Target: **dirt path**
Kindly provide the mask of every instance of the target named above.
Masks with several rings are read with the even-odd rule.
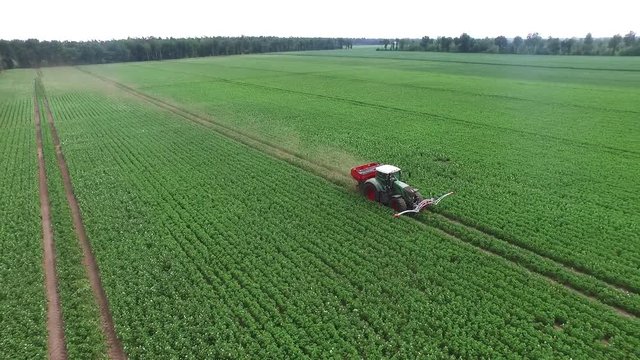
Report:
[[[82,219],[79,205],[74,193],[70,175],[62,150],[59,137],[54,122],[54,118],[46,95],[43,95],[44,106],[46,111],[45,115],[51,131],[57,160],[63,181],[65,193],[72,215],[73,224],[79,242],[83,252],[85,266],[88,278],[92,288],[96,302],[99,305],[102,329],[107,341],[108,354],[111,359],[127,359],[122,345],[116,334],[113,319],[110,310],[106,294],[103,288],[97,263],[93,254]]]
[[[48,342],[48,355],[49,359],[67,359],[67,353],[64,335],[64,326],[58,290],[58,282],[56,270],[56,261],[54,235],[52,227],[50,206],[43,147],[40,110],[36,95],[34,97],[34,114],[38,163],[39,181],[39,194],[41,215],[43,250],[43,263],[45,282],[45,288],[47,300],[47,320]]]

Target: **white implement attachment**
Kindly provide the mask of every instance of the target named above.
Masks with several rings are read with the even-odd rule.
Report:
[[[403,215],[411,213],[418,213],[424,209],[425,208],[431,206],[436,205],[443,199],[448,196],[453,194],[455,192],[450,192],[436,198],[432,198],[426,199],[422,201],[413,209],[407,210],[397,213],[393,215],[396,219],[397,218]]]

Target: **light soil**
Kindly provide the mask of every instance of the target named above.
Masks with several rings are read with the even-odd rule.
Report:
[[[38,164],[39,194],[41,215],[43,250],[43,263],[45,282],[45,289],[47,301],[47,307],[48,355],[49,359],[67,359],[67,353],[64,335],[64,326],[58,289],[58,282],[56,270],[56,264],[55,245],[51,217],[51,213],[45,166],[42,136],[41,122],[39,105],[36,97],[34,95],[34,114]]]
[[[53,114],[49,105],[48,99],[44,95],[45,112],[47,121],[50,127],[57,160],[63,181],[65,193],[71,212],[74,229],[83,253],[86,272],[94,294],[95,299],[100,311],[102,330],[106,339],[109,358],[118,360],[127,358],[123,346],[116,333],[113,319],[109,307],[108,300],[101,281],[99,270],[96,260],[91,248],[82,219],[80,207],[74,193],[70,174],[62,150],[59,137],[55,126]]]

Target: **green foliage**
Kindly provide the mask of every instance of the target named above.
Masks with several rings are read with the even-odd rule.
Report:
[[[56,157],[50,128],[44,115],[44,103],[41,101],[44,158],[45,160],[53,228],[56,249],[58,286],[63,317],[67,351],[70,358],[81,359],[107,359],[105,339],[102,333],[98,309],[83,264],[83,255],[72,224],[71,214],[65,194],[62,179]]]
[[[131,358],[177,357],[190,356],[212,358],[249,356],[263,358],[304,357],[502,357],[582,357],[586,358],[633,357],[638,355],[640,328],[637,324],[497,257],[487,255],[432,228],[406,219],[392,219],[389,211],[303,171],[215,134],[209,129],[110,91],[100,91],[95,79],[69,70],[53,69],[46,72],[47,86],[58,117],[65,153],[119,333]],[[328,97],[318,104],[308,88],[303,96],[290,84],[285,109],[281,91],[246,85],[251,74],[252,82],[269,77],[273,86],[282,86],[287,77],[301,79],[282,71],[307,72],[312,66],[303,58],[280,58],[275,62],[255,57],[243,63],[245,57],[216,63],[175,63],[159,72],[152,68],[116,66],[96,69],[146,81],[145,91],[158,92],[168,82],[176,101],[212,99],[212,109],[225,100],[227,114],[247,115],[289,138],[292,124],[303,125],[308,137],[299,132],[298,150],[313,158],[315,150],[308,144],[333,145],[334,136],[342,136],[345,144],[359,143],[372,157],[381,142],[371,142],[371,133],[355,131],[357,124],[343,120],[346,129],[318,109],[355,114],[364,107],[351,108]],[[419,151],[436,151],[442,175],[453,175],[444,167],[453,166],[463,174],[459,155],[431,141],[430,147]],[[367,111],[365,126],[383,130],[381,118]],[[391,147],[384,147],[388,160],[411,159]],[[412,182],[435,170],[407,166],[413,173]],[[211,79],[211,75],[224,66],[225,81]],[[432,178],[432,190],[452,185]],[[315,58],[324,68],[338,66],[327,59]],[[425,131],[414,122],[404,133]],[[400,145],[391,132],[384,132],[386,141]],[[300,108],[318,113],[312,117],[301,116]],[[288,113],[287,126],[273,120]],[[472,132],[455,132],[469,141]],[[265,60],[254,73],[250,65]],[[411,118],[404,114],[395,119],[410,122]],[[274,139],[274,133],[263,133],[263,139]],[[431,133],[441,135],[437,126],[430,126]],[[187,82],[198,73],[199,83]],[[416,160],[425,161],[428,157],[416,154]],[[229,98],[219,98],[222,92],[230,92]],[[449,147],[466,145],[449,141]],[[201,105],[189,104],[195,112]],[[242,127],[238,116],[234,126]]]
[[[216,37],[194,38],[130,38],[125,40],[91,41],[80,42],[72,41],[40,41],[36,39],[7,41],[0,39],[0,69],[18,67],[22,68],[61,65],[94,64],[121,62],[160,60],[210,56],[287,51],[316,50],[336,49],[345,46],[349,49],[352,45],[351,40],[327,38],[289,38],[267,37],[243,37]]]
[[[438,37],[435,41],[434,46],[429,46],[429,38],[425,36],[421,39],[401,39],[402,46],[396,50],[421,51],[457,52],[468,53],[507,53],[541,55],[638,55],[638,49],[640,45],[636,45],[635,34],[632,30],[622,38],[619,34],[609,38],[594,39],[589,32],[584,39],[569,38],[563,39],[551,37],[544,39],[537,33],[528,34],[525,40],[518,35],[510,41],[504,36],[499,36],[495,38],[474,38],[466,33],[454,38],[446,37]],[[455,46],[451,47],[452,42]]]
[[[38,194],[37,161],[33,115],[33,104],[31,97],[33,71],[8,71],[0,74],[0,225],[0,358],[15,359],[45,358],[47,352],[46,331],[46,303],[44,291],[42,265],[42,242],[40,232],[40,211]]]
[[[640,151],[636,121],[639,74],[638,63],[625,58],[517,57],[473,54],[465,55],[383,52],[356,49],[350,54],[339,52],[316,53],[312,56],[262,56],[136,66],[118,65],[91,69],[141,87],[146,91],[211,115],[227,125],[250,132],[320,162],[343,169],[344,173],[359,159],[393,163],[412,172],[411,183],[429,195],[456,189],[456,196],[442,204],[442,209],[471,225],[480,225],[502,235],[513,243],[593,275],[606,282],[638,291],[640,282],[634,258],[640,251],[636,238],[640,221],[637,155]],[[441,153],[451,161],[437,161]]]
[[[409,181],[425,194],[457,191],[437,211],[413,220],[392,218],[390,211],[324,180],[155,107],[72,68],[46,69],[44,78],[85,222],[119,334],[131,359],[167,357],[226,358],[374,357],[426,358],[640,358],[640,326],[636,320],[623,317],[601,303],[638,309],[638,179],[638,63],[629,59],[405,53],[354,49],[353,53],[336,52],[195,59],[176,62],[91,66],[89,70],[118,80],[312,160],[347,172],[358,161],[375,160],[395,164],[413,173]],[[17,320],[2,328],[2,357],[44,356],[45,344],[43,306],[34,140],[30,98],[31,83],[13,69],[0,75],[0,128],[0,148],[16,157],[0,157],[0,164],[16,171],[0,174],[0,186],[18,195],[0,199],[11,206],[0,208],[14,222],[0,223],[5,260],[0,275],[12,292],[0,293],[0,315]],[[64,310],[81,320],[77,334],[95,315],[91,307],[67,299],[70,288],[61,288]],[[94,342],[70,336],[79,354],[95,354]],[[536,274],[548,276],[594,296],[589,300]],[[60,249],[61,267],[78,262],[78,253]],[[69,233],[68,218],[54,215],[59,236]],[[52,183],[54,211],[64,215],[59,189]],[[610,283],[632,289],[628,296],[601,284]],[[73,266],[59,272],[66,279],[75,279]],[[588,276],[566,271],[568,266],[593,274]],[[11,299],[17,288],[21,306]],[[478,251],[479,246],[500,256]]]

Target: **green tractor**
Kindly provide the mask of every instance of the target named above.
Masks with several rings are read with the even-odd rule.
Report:
[[[379,202],[390,207],[396,211],[395,217],[410,213],[418,213],[427,207],[438,204],[445,197],[454,193],[450,192],[439,197],[424,199],[417,189],[403,182],[401,169],[392,165],[382,165],[378,163],[369,163],[363,165],[357,166],[351,169],[351,176],[358,182],[357,187],[362,194],[369,200]]]

